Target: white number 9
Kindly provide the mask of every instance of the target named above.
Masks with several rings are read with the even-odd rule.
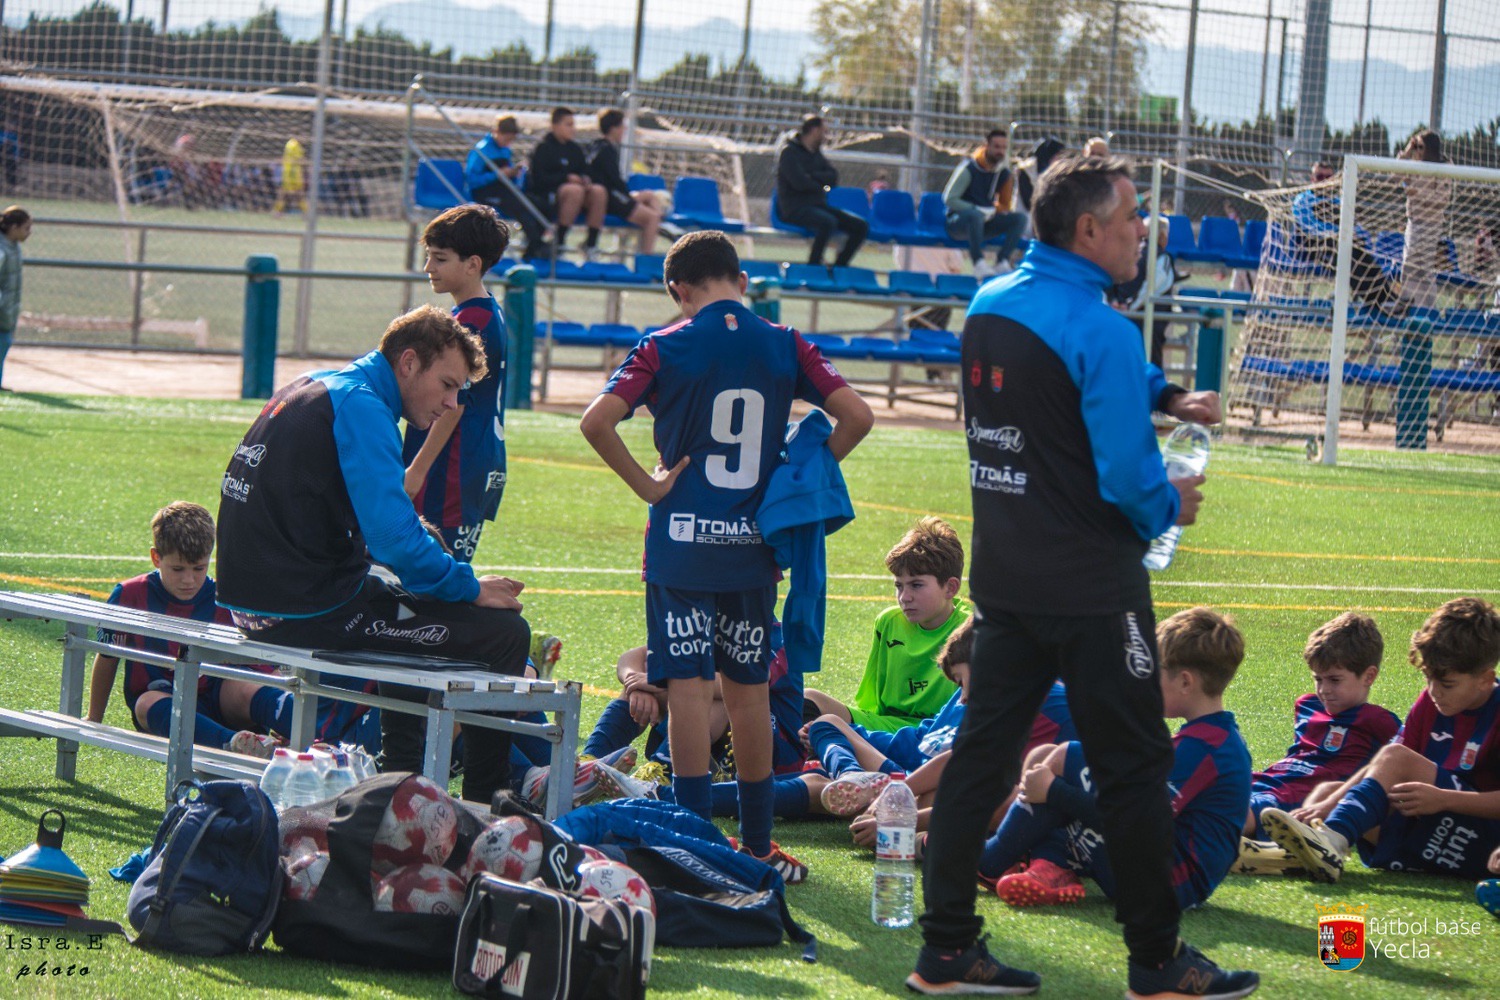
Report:
[[[735,471],[730,472],[727,456],[711,455],[705,460],[705,475],[709,483],[720,488],[741,490],[753,488],[758,482],[762,443],[762,428],[765,405],[764,398],[759,392],[749,389],[734,389],[720,392],[713,401],[710,435],[715,442],[740,446]],[[733,431],[736,402],[741,403],[740,431]]]

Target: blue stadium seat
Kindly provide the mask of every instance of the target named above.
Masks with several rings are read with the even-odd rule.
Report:
[[[849,345],[842,337],[828,334],[805,333],[803,338],[815,346],[826,356],[832,358],[850,357]]]
[[[935,297],[937,292],[932,275],[923,272],[900,270],[894,270],[888,273],[888,292],[893,295],[909,295],[915,297]]]
[[[637,254],[635,258],[635,270],[637,274],[645,278],[648,282],[659,283],[663,281],[663,275],[664,255],[654,254]]]
[[[1243,245],[1238,225],[1234,220],[1220,217],[1206,217],[1201,220],[1197,247],[1190,251],[1184,250],[1179,255],[1183,260],[1222,263],[1243,255]]]
[[[521,263],[519,260],[507,257],[502,257],[489,271],[490,274],[499,277],[503,277],[507,272]]]
[[[978,291],[979,281],[972,275],[950,274],[938,274],[935,278],[936,293],[940,296],[959,299],[967,301]]]
[[[1248,220],[1245,225],[1243,247],[1241,253],[1225,259],[1225,264],[1234,269],[1251,271],[1259,269],[1261,254],[1266,234],[1266,222],[1262,220]]]
[[[946,222],[947,210],[941,192],[924,192],[918,202],[917,217],[917,231],[919,235],[931,241],[931,245],[958,247],[966,245],[966,241],[952,239],[948,234]]]
[[[782,277],[780,262],[749,259],[741,259],[741,268],[749,278],[773,278],[779,281]]]
[[[589,327],[589,338],[603,346],[620,347],[633,347],[640,341],[643,335],[640,330],[630,324],[596,323]]]
[[[659,175],[633,173],[628,177],[627,182],[628,189],[633,192],[638,191],[667,191],[667,185],[664,178]]]
[[[833,187],[828,193],[827,198],[828,205],[832,208],[848,211],[868,221],[871,213],[871,208],[868,196],[863,188],[847,186]]]
[[[880,284],[874,271],[866,268],[842,266],[835,266],[833,280],[835,285],[842,290],[861,295],[887,295],[888,289]]]
[[[812,237],[812,232],[804,227],[795,226],[785,222],[780,216],[777,194],[773,191],[770,202],[770,214],[769,219],[772,228],[805,237]]]
[[[618,262],[594,262],[581,265],[580,270],[587,280],[637,285],[650,284],[651,278],[640,275],[625,264]]]
[[[685,176],[678,179],[673,194],[673,213],[668,217],[674,224],[734,233],[743,232],[745,225],[744,221],[725,217],[722,210],[717,184],[712,178]]]
[[[1473,291],[1480,287],[1481,281],[1478,277],[1462,272],[1455,241],[1448,237],[1444,237],[1440,246],[1440,251],[1447,268],[1435,276],[1438,284],[1463,291]]]
[[[549,332],[554,343],[568,345],[599,346],[590,341],[588,328],[583,324],[574,322],[558,321],[537,323],[537,340],[543,340]]]
[[[1312,277],[1330,274],[1327,267],[1320,262],[1309,258],[1295,246],[1290,229],[1281,223],[1273,223],[1268,228],[1261,260],[1261,266],[1290,277]]]
[[[787,264],[783,284],[786,289],[799,289],[834,294],[841,290],[829,275],[828,268],[819,265],[805,264]]]
[[[1383,270],[1392,277],[1400,277],[1404,247],[1404,233],[1392,231],[1383,231],[1378,234],[1374,243],[1373,252]]]
[[[1172,215],[1167,217],[1169,224],[1168,240],[1165,249],[1175,257],[1186,260],[1193,259],[1184,255],[1197,252],[1191,220],[1187,215]]]
[[[418,207],[441,211],[463,204],[469,199],[464,177],[463,165],[459,160],[421,158],[418,162],[414,183],[413,200]]]
[[[898,352],[896,343],[888,338],[865,336],[850,337],[849,346],[851,352],[859,352],[858,356],[880,360],[893,360]]]
[[[913,349],[921,352],[922,359],[926,361],[955,363],[959,361],[961,346],[959,337],[950,331],[916,327],[911,330],[907,343]]]
[[[933,237],[919,232],[917,227],[916,204],[908,192],[892,189],[876,191],[871,207],[869,239],[876,242],[893,242],[903,245],[932,246],[937,242]]]

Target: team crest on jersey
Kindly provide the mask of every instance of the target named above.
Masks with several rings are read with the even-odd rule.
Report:
[[[1363,962],[1365,955],[1365,912],[1367,905],[1334,904],[1330,905],[1314,904],[1318,913],[1318,955],[1324,967],[1334,971],[1351,972]]]
[[[1480,749],[1480,744],[1476,742],[1471,741],[1466,743],[1459,762],[1459,768],[1462,770],[1471,770],[1477,761],[1477,757]]]
[[[978,388],[982,383],[983,372],[982,371],[982,365],[976,360],[972,365],[970,371],[970,382],[973,387]]]
[[[1347,733],[1347,727],[1330,727],[1322,745],[1325,750],[1332,752],[1338,751],[1344,744]]]
[[[733,331],[738,331],[738,324],[737,317],[732,314],[725,315],[725,324],[728,330]]]
[[[1003,386],[1004,368],[1000,366],[990,366],[990,387],[993,392],[1000,392]]]

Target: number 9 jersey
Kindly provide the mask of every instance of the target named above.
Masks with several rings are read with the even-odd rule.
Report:
[[[669,470],[686,455],[691,459],[666,497],[649,509],[643,575],[645,581],[671,587],[714,592],[737,591],[774,583],[780,577],[771,551],[762,538],[755,518],[771,473],[780,462],[793,398],[817,405],[847,383],[817,349],[793,329],[763,320],[737,302],[725,300],[708,303],[695,316],[643,337],[602,390],[620,396],[632,410],[645,404],[655,417],[654,441],[662,465]]]

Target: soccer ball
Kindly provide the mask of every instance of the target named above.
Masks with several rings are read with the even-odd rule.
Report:
[[[399,867],[374,884],[374,910],[378,912],[417,913],[456,916],[462,911],[466,883],[459,875],[438,865],[422,864]]]
[[[371,851],[371,872],[376,876],[382,876],[401,866],[426,863],[440,865],[446,861],[456,845],[458,821],[455,804],[446,791],[425,777],[417,776],[402,783],[396,790],[376,832]]]
[[[531,822],[520,815],[493,819],[476,838],[470,849],[463,871],[467,878],[484,871],[515,882],[525,882],[540,873],[543,855],[543,844]]]
[[[609,856],[602,851],[590,845],[582,844],[577,844],[578,847],[584,855],[584,861],[580,865],[592,861],[608,861],[612,860]]]
[[[586,897],[617,899],[650,912],[653,918],[657,915],[651,888],[636,871],[623,863],[611,860],[590,860],[579,865],[580,893]]]
[[[311,900],[315,895],[328,867],[330,856],[325,850],[302,855],[287,866],[284,892],[285,898],[293,900]]]
[[[279,819],[280,835],[280,852],[283,857],[295,860],[309,854],[328,851],[327,828],[332,815],[331,811],[301,807],[292,807],[284,811]]]

